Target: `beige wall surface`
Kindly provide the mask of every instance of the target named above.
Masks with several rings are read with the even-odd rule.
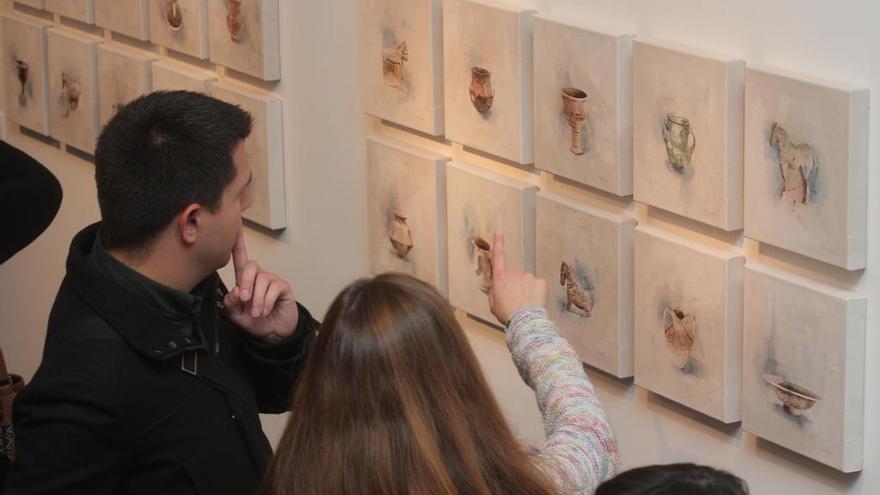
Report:
[[[643,225],[655,225],[710,245],[738,249],[751,260],[786,269],[868,297],[864,472],[847,476],[744,433],[737,425],[724,425],[642,390],[630,382],[588,370],[614,422],[625,468],[650,463],[694,461],[726,468],[746,478],[755,494],[782,493],[860,495],[880,493],[880,424],[871,420],[880,414],[880,347],[880,316],[876,302],[880,300],[880,173],[869,174],[868,271],[851,273],[743,239],[739,234],[725,234],[604,195],[552,181],[548,174],[532,174],[466,151],[459,144],[429,139],[362,116],[358,61],[357,0],[338,0],[331,2],[280,2],[282,82],[267,87],[285,98],[284,135],[288,229],[277,235],[251,229],[247,235],[252,257],[291,280],[299,299],[321,317],[337,291],[347,282],[367,271],[365,133],[378,133],[535,184],[547,190],[614,211],[628,211]],[[843,0],[835,3],[816,0],[745,0],[733,3],[678,0],[651,2],[632,0],[534,0],[535,10],[594,26],[630,32],[642,38],[663,39],[744,58],[748,63],[769,65],[860,85],[880,95],[880,69],[874,48],[880,45],[880,31],[874,26],[880,17],[880,4],[869,0]],[[6,138],[47,165],[60,180],[66,192],[61,212],[49,230],[35,243],[0,268],[0,341],[11,369],[30,378],[39,362],[49,308],[64,272],[64,260],[71,237],[77,230],[98,218],[92,164],[18,133],[17,126],[5,121]],[[488,379],[512,426],[521,437],[540,444],[544,432],[530,391],[518,378],[500,332],[469,320],[463,320]],[[267,434],[276,442],[285,417],[264,417]],[[870,137],[872,157],[880,151],[880,125],[873,125]],[[875,105],[871,120],[880,123],[880,112]]]

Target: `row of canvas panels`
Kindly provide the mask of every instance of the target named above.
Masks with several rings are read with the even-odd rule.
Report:
[[[504,232],[507,263],[545,278],[550,286],[548,308],[552,318],[585,363],[621,378],[634,376],[636,384],[725,423],[742,421],[743,429],[843,471],[861,470],[866,301],[857,295],[750,261],[733,249],[710,248],[652,227],[640,226],[627,213],[614,213],[540,190],[535,186],[376,135],[367,141],[368,213],[370,268],[374,274],[392,270],[411,274],[439,287],[455,306],[482,320],[493,321],[486,294],[491,285],[491,247],[493,232]]]
[[[254,129],[247,145],[247,153],[255,175],[254,205],[245,213],[245,217],[270,229],[282,229],[285,225],[286,204],[284,198],[282,124],[283,101],[279,97],[254,91],[241,85],[217,81],[214,74],[184,65],[160,61],[151,53],[133,50],[114,43],[105,43],[101,38],[62,28],[54,28],[50,23],[17,13],[7,12],[2,15],[3,43],[3,69],[6,94],[6,113],[11,120],[28,129],[54,138],[79,150],[92,154],[100,131],[122,105],[146,93],[166,89],[183,89],[206,93],[244,108],[254,116]]]
[[[535,163],[538,168],[586,185],[645,203],[727,231],[745,229],[745,236],[852,271],[866,266],[867,168],[869,91],[845,84],[831,83],[760,67],[747,67],[743,61],[658,41],[637,40],[630,34],[607,34],[517,8],[514,3],[465,0],[368,0],[364,16],[366,111],[371,115],[523,164]]]
[[[19,4],[49,11],[84,23],[96,25],[138,40],[148,41],[175,51],[212,62],[269,81],[280,80],[280,54],[278,8],[278,0],[13,0]]]

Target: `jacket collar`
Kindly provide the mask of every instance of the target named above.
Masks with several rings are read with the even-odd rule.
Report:
[[[205,349],[205,345],[196,338],[185,336],[180,327],[180,319],[169,318],[160,309],[149,303],[149,299],[121,284],[119,279],[104,274],[88,261],[100,230],[100,222],[86,228],[76,235],[72,243],[67,261],[67,279],[76,293],[132,347],[141,354],[150,358],[164,360],[193,349]],[[219,277],[215,272],[199,284],[205,299],[201,305],[201,324],[205,334],[216,336],[217,316],[216,295],[218,291]]]

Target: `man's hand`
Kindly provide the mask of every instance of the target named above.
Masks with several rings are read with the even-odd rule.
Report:
[[[522,272],[518,270],[507,270],[505,264],[504,240],[500,233],[495,233],[493,247],[493,285],[489,293],[489,300],[490,310],[503,325],[507,326],[511,317],[522,307],[535,305],[542,306],[546,305],[547,291],[547,285],[545,280],[536,278],[533,274]]]
[[[289,284],[274,273],[263,271],[255,261],[249,260],[245,242],[243,227],[240,227],[238,235],[232,254],[236,281],[236,286],[224,297],[224,303],[228,317],[231,321],[251,334],[269,343],[289,337],[297,327],[299,314],[293,292]]]

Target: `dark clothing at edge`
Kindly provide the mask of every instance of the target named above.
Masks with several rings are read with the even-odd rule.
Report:
[[[187,295],[148,279],[109,256],[100,242],[100,223],[82,230],[73,241],[67,263],[67,272],[51,312],[42,362],[28,387],[19,395],[14,408],[18,455],[9,474],[6,495],[37,494],[255,494],[272,452],[257,414],[287,412],[294,380],[301,371],[314,340],[318,324],[301,305],[297,329],[290,338],[268,347],[225,319],[221,302],[226,290],[216,273],[206,278]]]

